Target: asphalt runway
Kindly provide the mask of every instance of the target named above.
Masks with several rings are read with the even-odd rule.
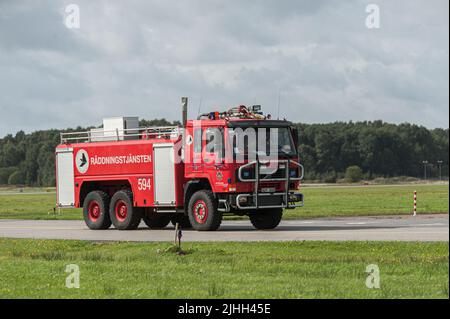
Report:
[[[263,231],[254,229],[248,220],[238,221],[223,221],[219,230],[214,232],[199,232],[192,230],[183,230],[183,241],[286,241],[309,240],[322,240],[343,241],[347,240],[368,241],[449,241],[449,219],[448,214],[435,215],[376,217],[359,217],[325,218],[305,220],[284,220],[275,230]],[[135,241],[139,242],[152,241],[172,241],[174,237],[174,229],[171,225],[162,230],[149,230],[143,223],[138,230],[130,231],[120,231],[113,228],[106,230],[88,230],[83,221],[49,220],[0,220],[0,237],[17,238],[58,239],[71,239],[97,241]]]

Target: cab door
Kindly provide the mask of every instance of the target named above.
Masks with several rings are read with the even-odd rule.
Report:
[[[203,128],[201,127],[194,127],[193,132],[193,141],[191,144],[192,160],[193,158],[192,168],[193,172],[203,172],[203,156],[202,152],[203,148]]]
[[[223,162],[224,157],[224,153],[223,129],[215,127],[207,127],[195,126],[188,132],[185,149],[186,150],[185,157],[187,159],[191,159],[190,163],[185,163],[186,171],[186,175],[190,177],[194,176],[198,177],[203,176],[205,177],[212,176],[212,172],[216,176],[216,171]]]
[[[203,160],[205,169],[216,169],[219,165],[223,163],[224,157],[224,137],[222,128],[214,127],[208,127],[204,129],[203,136]]]

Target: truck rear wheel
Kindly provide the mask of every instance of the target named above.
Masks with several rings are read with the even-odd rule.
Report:
[[[220,226],[222,219],[222,212],[218,211],[217,207],[217,203],[212,192],[205,190],[201,190],[193,194],[189,201],[188,212],[189,219],[192,226],[195,230],[204,231],[210,231],[217,230]]]
[[[282,208],[274,208],[270,209],[263,209],[253,212],[249,214],[250,220],[253,226],[257,229],[263,230],[272,229],[276,228],[279,224],[282,218],[283,210]]]
[[[110,201],[109,195],[102,191],[93,191],[88,193],[84,200],[83,205],[83,215],[86,225],[91,229],[96,230],[103,229],[107,229],[111,226],[111,222],[108,210]]]
[[[160,229],[164,228],[169,224],[170,220],[170,215],[168,214],[161,214],[153,213],[151,214],[146,214],[143,216],[143,220],[147,226],[151,229]]]
[[[142,210],[138,208],[133,207],[133,195],[131,191],[126,190],[122,190],[115,193],[111,199],[109,212],[112,223],[116,229],[123,230],[130,230],[135,229],[139,226],[142,216]]]
[[[191,229],[192,227],[191,222],[190,224],[189,216],[185,215],[177,214],[176,216],[172,217],[171,222],[173,226],[176,226],[176,223],[179,223],[179,225],[181,228],[182,229]]]

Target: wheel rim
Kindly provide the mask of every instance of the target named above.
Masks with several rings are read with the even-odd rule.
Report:
[[[126,204],[123,200],[120,200],[116,202],[115,209],[115,214],[118,221],[123,222],[127,218],[128,212],[128,208]]]
[[[206,221],[208,217],[208,209],[206,204],[203,200],[199,200],[194,203],[194,210],[193,208],[194,213],[194,217],[197,223],[204,224]]]
[[[91,221],[96,222],[100,216],[101,214],[101,209],[99,203],[96,201],[94,200],[90,202],[88,206],[88,216]]]

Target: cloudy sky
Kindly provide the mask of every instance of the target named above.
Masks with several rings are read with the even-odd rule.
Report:
[[[263,0],[229,1],[207,0],[170,1],[94,1],[90,0],[48,1],[0,0],[0,136],[22,130],[29,132],[38,129],[70,127],[99,124],[104,116],[136,115],[148,119],[164,117],[171,120],[180,119],[180,96],[190,96],[190,117],[195,117],[199,111],[221,110],[240,104],[261,104],[266,112],[277,115],[278,91],[280,95],[280,115],[293,121],[311,123],[355,120],[382,120],[395,123],[411,122],[431,127],[449,127],[449,2],[445,0],[420,1],[338,0]],[[376,3],[380,10],[380,28],[366,28],[366,5]],[[65,7],[70,4],[78,5],[80,12],[80,28],[67,28]]]

